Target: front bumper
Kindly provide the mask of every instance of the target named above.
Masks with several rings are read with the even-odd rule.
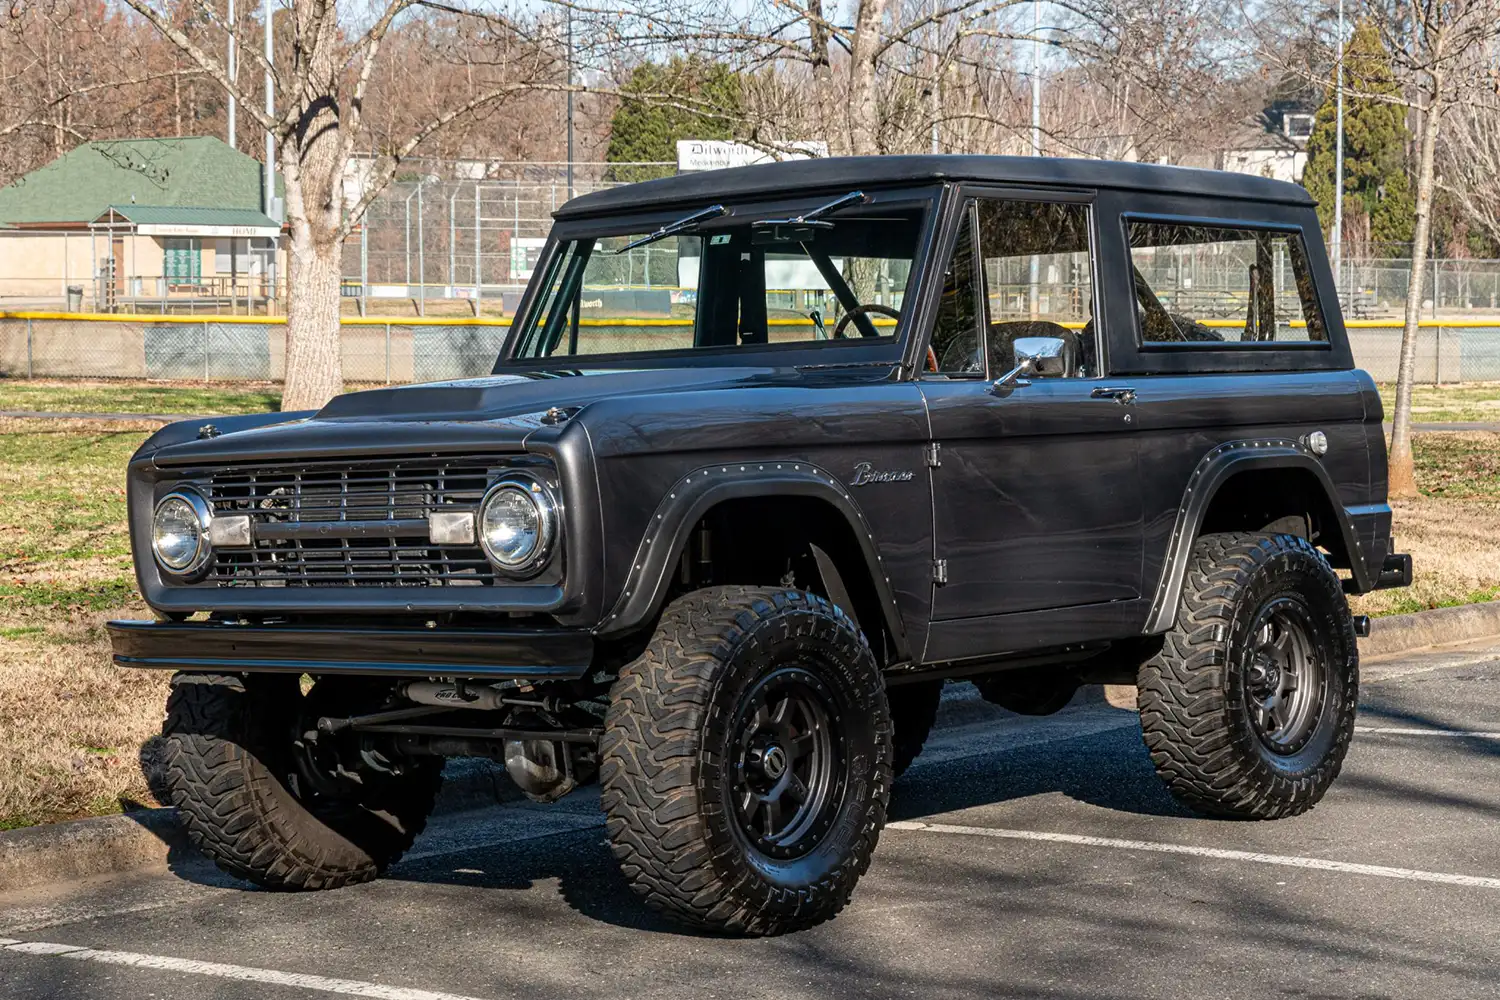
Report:
[[[215,622],[111,621],[108,625],[116,665],[188,671],[265,672],[383,676],[453,676],[526,679],[572,679],[585,675],[592,661],[594,641],[589,633],[567,630],[318,626],[294,625],[243,625]]]

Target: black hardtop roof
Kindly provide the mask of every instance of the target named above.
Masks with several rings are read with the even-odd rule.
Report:
[[[677,203],[783,194],[793,190],[853,189],[941,181],[970,181],[1047,186],[1125,189],[1156,193],[1202,195],[1301,205],[1315,204],[1304,188],[1291,183],[1231,172],[1131,162],[1064,158],[971,155],[894,155],[803,159],[684,174],[589,193],[568,201],[553,214],[560,219],[645,209]]]

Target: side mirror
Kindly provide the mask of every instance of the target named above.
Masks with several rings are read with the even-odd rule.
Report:
[[[1040,377],[1052,377],[1064,375],[1069,371],[1076,369],[1077,359],[1073,356],[1076,350],[1070,342],[1062,338],[1048,337],[1020,337],[1013,342],[1014,356],[1017,366],[1028,360],[1032,363],[1028,371]]]
[[[1022,337],[1012,342],[1016,366],[992,382],[991,391],[998,391],[1029,384],[1021,376],[1034,374],[1040,377],[1052,377],[1064,375],[1071,370],[1076,370],[1077,360],[1075,356],[1076,348],[1062,338],[1044,337]]]

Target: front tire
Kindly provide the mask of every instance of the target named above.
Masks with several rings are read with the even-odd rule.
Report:
[[[1221,533],[1202,536],[1194,546],[1175,627],[1164,636],[1163,648],[1140,667],[1138,701],[1144,739],[1158,773],[1176,798],[1202,813],[1231,818],[1276,819],[1300,814],[1316,805],[1339,772],[1353,733],[1358,692],[1358,654],[1351,616],[1338,577],[1308,540],[1285,534]]]
[[[164,729],[166,783],[192,844],[229,874],[278,891],[331,889],[373,880],[408,850],[431,812],[441,780],[441,764],[435,759],[414,760],[400,773],[330,773],[300,748],[309,715],[343,702],[337,682],[321,681],[304,697],[295,675],[228,676],[184,673],[174,677]]]
[[[623,668],[612,692],[601,748],[602,799],[614,853],[633,889],[650,907],[689,927],[768,936],[813,926],[839,912],[867,867],[884,823],[892,777],[891,720],[880,672],[865,639],[844,613],[820,597],[796,590],[716,586],[685,595],[667,608],[644,654]]]

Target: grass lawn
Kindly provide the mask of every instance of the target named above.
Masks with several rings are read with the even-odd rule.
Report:
[[[161,721],[169,682],[164,673],[113,668],[103,624],[108,618],[150,615],[136,595],[125,526],[124,468],[131,453],[156,425],[138,421],[0,420],[0,829],[117,811],[128,802],[152,802],[141,771]],[[1400,548],[1414,555],[1417,581],[1410,590],[1378,592],[1353,601],[1357,613],[1385,614],[1500,597],[1500,434],[1425,434],[1414,439],[1423,498],[1397,505],[1395,531]]]
[[[226,415],[277,411],[280,406],[280,387],[270,384],[232,384],[200,385],[102,380],[78,380],[60,381],[0,379],[0,411],[208,415]]]
[[[1466,383],[1454,386],[1437,386],[1425,385],[1413,387],[1412,417],[1415,422],[1487,422],[1500,423],[1500,383]],[[1379,385],[1387,423],[1391,419],[1394,409],[1395,387],[1393,383]]]

